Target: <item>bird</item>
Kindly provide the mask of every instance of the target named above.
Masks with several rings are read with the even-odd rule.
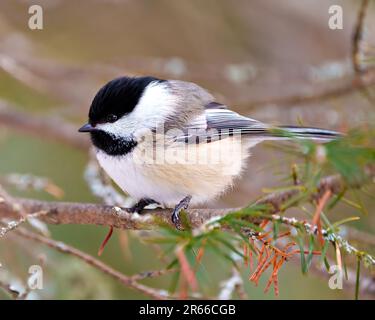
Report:
[[[128,211],[134,213],[141,213],[144,208],[151,204],[156,204],[172,209],[171,220],[176,227],[181,229],[180,212],[191,206],[198,206],[218,198],[233,187],[236,180],[245,171],[251,148],[263,141],[270,140],[282,141],[296,138],[309,139],[326,142],[341,136],[339,132],[311,127],[289,126],[275,127],[232,111],[226,105],[219,102],[205,89],[195,83],[178,80],[165,80],[150,76],[135,77],[123,76],[107,82],[96,94],[92,101],[88,115],[88,122],[77,131],[90,134],[98,163],[115,183],[136,202]]]

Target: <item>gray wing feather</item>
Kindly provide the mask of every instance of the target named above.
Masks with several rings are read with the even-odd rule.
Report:
[[[265,129],[266,125],[258,121],[241,115],[228,109],[206,109],[205,113],[207,124],[207,129],[228,130],[247,130],[245,131],[254,130]]]
[[[224,105],[216,104],[215,102],[215,108],[210,102],[210,106],[205,108],[204,112],[187,123],[183,129],[183,135],[174,138],[175,141],[186,141],[184,142],[194,141],[198,138],[202,139],[215,140],[222,139],[227,137],[234,133],[237,134],[252,134],[257,136],[265,134],[268,127],[264,124],[258,121],[241,115],[228,109]]]

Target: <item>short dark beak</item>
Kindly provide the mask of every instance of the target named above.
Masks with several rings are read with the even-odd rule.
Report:
[[[84,125],[77,131],[82,132],[91,132],[95,130],[95,126],[94,128],[91,124],[88,123]]]

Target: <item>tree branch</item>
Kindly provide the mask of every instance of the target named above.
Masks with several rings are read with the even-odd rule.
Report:
[[[124,285],[128,287],[144,294],[150,297],[160,300],[171,298],[167,292],[163,290],[154,289],[139,283],[135,280],[142,279],[140,275],[131,276],[127,276],[118,271],[115,270],[101,261],[88,254],[66,244],[43,236],[24,229],[19,228],[13,232],[17,235],[30,240],[41,243],[62,253],[72,255],[101,271],[109,275]],[[160,271],[158,272],[154,272],[151,276],[163,275],[165,272]]]
[[[363,71],[361,67],[361,43],[363,36],[364,22],[366,14],[368,8],[369,0],[362,0],[361,6],[358,15],[356,23],[354,30],[352,41],[352,61],[353,67],[356,73],[364,72]]]
[[[77,133],[77,127],[58,118],[43,118],[30,115],[23,112],[15,111],[13,107],[3,101],[0,101],[0,123],[1,125],[17,129],[44,139],[57,140],[82,150],[88,150],[90,145],[89,139]],[[325,88],[308,95],[305,94],[285,96],[255,101],[250,101],[248,104],[253,107],[258,107],[271,104],[290,105],[294,105],[300,103],[309,103],[344,95],[375,85],[375,69],[370,69],[350,77],[341,84],[328,89]]]
[[[278,105],[294,105],[302,103],[311,103],[319,101],[338,97],[353,93],[353,92],[367,88],[375,85],[375,69],[370,69],[368,70],[345,79],[342,84],[333,86],[333,87],[327,89],[326,87],[310,94],[298,94],[287,96],[276,97],[268,99],[259,100],[255,101],[250,101],[249,105],[253,107],[258,107],[275,104]]]
[[[18,299],[21,295],[21,293],[17,290],[13,288],[12,287],[11,285],[6,283],[1,280],[0,281],[0,288],[7,293],[10,297],[14,299]]]
[[[20,198],[15,198],[14,201],[20,205],[26,214],[32,214],[38,212],[45,212],[38,219],[50,224],[81,224],[111,226],[122,229],[142,230],[155,228],[155,218],[165,223],[172,225],[170,220],[171,210],[167,209],[157,209],[147,210],[141,215],[130,213],[124,208],[116,207],[107,205],[97,204],[58,202],[48,202],[44,201]],[[189,209],[188,212],[190,221],[193,228],[198,227],[216,217],[222,217],[229,213],[240,210],[242,208],[222,208],[220,209]],[[272,208],[271,213],[278,213],[282,204],[301,193],[301,190],[296,188],[289,190],[272,193],[258,200],[253,204],[269,204]],[[343,189],[345,184],[340,175],[334,175],[322,179],[318,185],[313,198],[318,197],[326,190],[330,190],[334,194],[339,194]],[[19,211],[14,208],[13,204],[6,200],[8,197],[0,188],[0,197],[3,196],[3,202],[0,201],[0,218],[7,218],[16,219],[20,217]],[[369,178],[375,177],[375,168],[369,167],[365,170]],[[254,222],[259,221],[259,218],[253,217]]]
[[[10,127],[39,137],[44,139],[47,138],[51,140],[57,140],[82,150],[88,150],[90,145],[89,139],[78,133],[78,125],[77,127],[60,119],[55,117],[53,118],[39,117],[21,112],[15,111],[15,108],[4,102],[0,101],[0,125]]]
[[[171,210],[165,209],[144,210],[144,214],[140,215],[127,212],[125,208],[115,207],[106,205],[86,203],[50,202],[21,198],[16,198],[16,200],[24,209],[29,214],[42,211],[47,213],[39,217],[40,220],[50,224],[79,224],[94,225],[111,226],[122,229],[144,230],[155,227],[155,222],[154,218],[158,218],[162,222],[170,224],[170,220]],[[201,225],[206,221],[215,216],[223,216],[229,212],[235,210],[239,210],[240,208],[235,209],[192,209],[188,210],[189,215],[193,227],[197,227]],[[19,213],[6,203],[4,202],[0,204],[0,218],[10,218],[15,219],[19,218]]]
[[[359,290],[361,294],[361,298],[365,298],[374,299],[375,293],[375,278],[370,275],[361,275],[361,280],[359,286]],[[349,268],[347,268],[347,272],[348,278],[344,278],[343,288],[345,292],[350,293],[354,291],[356,284],[356,271]],[[327,279],[328,281],[332,276],[332,274],[328,273],[326,269],[322,264],[316,263],[312,263],[309,270],[313,273],[312,274],[318,277]],[[290,260],[290,261],[299,266],[301,261],[297,258],[294,258]],[[334,266],[334,263],[329,263]]]

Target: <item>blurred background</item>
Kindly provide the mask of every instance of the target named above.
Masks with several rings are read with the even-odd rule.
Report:
[[[352,37],[360,2],[335,0],[193,0],[189,1],[115,0],[68,1],[58,0],[1,0],[0,5],[0,110],[11,110],[35,117],[64,119],[78,128],[86,119],[89,106],[96,91],[107,81],[120,75],[144,75],[193,81],[211,91],[219,101],[228,105],[234,110],[262,121],[274,124],[299,124],[340,130],[363,125],[374,120],[374,105],[363,93],[349,90],[343,94],[323,95],[344,84],[353,72],[351,59]],[[0,262],[15,278],[26,279],[29,265],[43,261],[45,268],[44,290],[32,292],[31,298],[40,299],[128,299],[145,297],[122,286],[107,276],[77,260],[36,245],[28,246],[13,239],[0,241]],[[89,158],[88,153],[47,137],[36,137],[0,123],[0,175],[4,177],[16,173],[47,177],[63,191],[62,201],[98,202],[91,192],[83,176]],[[240,207],[262,194],[262,188],[280,185],[290,167],[290,161],[266,144],[255,148],[247,171],[232,191],[208,207]],[[143,244],[139,233],[116,230],[101,259],[126,275],[163,267],[149,244]],[[329,290],[326,280],[311,273],[307,276],[302,275],[298,264],[288,263],[280,273],[280,299],[344,299],[353,297],[341,290]],[[107,228],[90,226],[63,225],[49,227],[53,237],[94,255],[107,232]],[[210,290],[215,291],[228,272],[218,261],[206,259],[205,268]],[[44,30],[29,30],[28,25],[28,7],[38,3],[44,10]],[[273,292],[263,294],[266,279],[256,287],[247,280],[249,270],[242,270],[249,299],[274,299]],[[331,30],[328,26],[328,7],[339,4],[343,9],[343,30]],[[365,24],[365,34],[367,42],[375,45],[375,4],[370,1]],[[11,185],[6,188],[13,195],[54,201],[50,193],[22,190]],[[365,216],[356,226],[374,232],[375,216]],[[168,287],[170,276],[165,276],[144,282],[157,287]],[[341,217],[352,214],[352,209],[343,206],[336,213]],[[367,202],[368,210],[374,209],[374,202]],[[0,298],[7,298],[0,290]],[[317,100],[308,97],[323,96]]]

